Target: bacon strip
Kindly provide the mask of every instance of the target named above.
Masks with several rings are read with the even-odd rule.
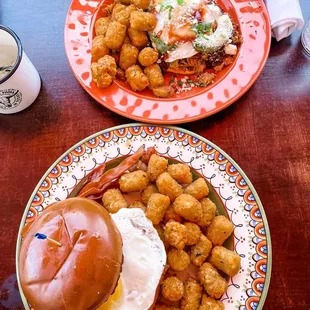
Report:
[[[128,157],[122,161],[119,165],[114,168],[109,170],[93,181],[90,182],[83,187],[78,194],[78,197],[86,197],[90,199],[97,199],[101,198],[105,189],[110,186],[110,184],[116,180],[126,171],[131,167],[137,163],[140,158],[144,153],[144,148],[140,147],[136,153]]]
[[[81,191],[82,190],[78,190],[78,188],[82,188],[84,187],[91,182],[99,180],[105,171],[106,167],[106,165],[107,164],[103,163],[93,170],[85,177],[76,184],[69,195],[68,198],[74,197],[77,196],[75,195]],[[77,193],[75,193],[76,192],[77,190]]]
[[[93,170],[87,175],[87,183],[91,182],[98,181],[105,171],[106,165],[107,164],[103,163]]]

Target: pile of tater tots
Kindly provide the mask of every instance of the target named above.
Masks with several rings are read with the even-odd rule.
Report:
[[[227,240],[234,230],[234,226],[224,215],[217,215],[216,205],[208,198],[209,188],[205,180],[201,178],[194,180],[189,166],[181,163],[169,164],[167,159],[154,153],[144,163],[140,161],[131,169],[119,178],[119,187],[108,189],[103,195],[102,200],[104,207],[112,214],[123,208],[140,208],[145,212],[148,219],[152,222],[165,246],[167,254],[167,266],[161,282],[160,292],[155,305],[155,310],[206,310],[210,309],[217,310],[224,309],[224,304],[219,300],[228,288],[227,276],[234,276],[240,271],[240,258],[238,254],[224,247],[223,243]],[[139,192],[139,199],[130,204],[126,201],[127,194],[133,192]]]
[[[174,88],[165,84],[164,78],[160,67],[157,63],[158,57],[158,52],[151,47],[148,32],[154,29],[156,25],[156,17],[151,13],[146,11],[150,4],[150,0],[121,0],[120,2],[102,7],[103,16],[96,21],[95,26],[95,36],[93,40],[91,49],[92,59],[91,70],[93,81],[101,88],[109,87],[115,78],[126,81],[134,91],[141,91],[149,87],[156,96],[161,97],[171,97],[174,93]]]

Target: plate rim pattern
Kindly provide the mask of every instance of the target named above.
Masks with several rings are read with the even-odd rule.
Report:
[[[98,139],[103,138],[105,134],[111,133],[115,134],[120,138],[124,138],[130,129],[132,134],[135,127],[140,128],[140,131],[135,134],[139,136],[143,130],[150,131],[146,133],[153,135],[159,130],[163,137],[165,137],[165,129],[171,134],[173,134],[178,141],[181,142],[188,138],[189,144],[193,147],[204,144],[213,148],[209,154],[214,154],[214,159],[218,165],[225,163],[230,165],[225,165],[225,172],[232,177],[241,176],[242,178],[236,179],[236,185],[241,190],[248,189],[248,194],[245,190],[243,197],[250,207],[249,212],[251,219],[256,223],[253,230],[258,241],[254,243],[262,243],[268,253],[263,253],[257,245],[255,253],[261,257],[255,264],[255,272],[258,276],[255,278],[251,275],[253,279],[252,289],[255,296],[249,296],[246,300],[245,308],[238,307],[242,310],[249,309],[262,310],[268,291],[270,282],[272,265],[272,249],[270,231],[266,215],[263,206],[257,193],[253,185],[247,176],[237,163],[224,151],[214,143],[203,137],[188,130],[173,126],[156,125],[137,123],[131,123],[108,128],[95,133],[83,139],[70,148],[59,157],[46,171],[34,189],[26,205],[20,224],[16,246],[16,266],[17,280],[21,297],[25,308],[29,309],[27,301],[22,291],[19,276],[19,255],[21,244],[21,234],[23,226],[27,221],[27,217],[29,210],[33,210],[35,218],[37,215],[37,211],[32,205],[36,203],[34,199],[41,190],[46,191],[53,185],[48,181],[51,173],[57,177],[62,173],[56,168],[60,166],[64,167],[70,166],[72,162],[69,156],[82,156],[85,152],[85,145],[90,148],[94,148],[98,146]],[[260,275],[259,269],[262,261],[267,263],[267,269],[264,275]],[[250,195],[253,195],[255,203],[251,205]],[[243,187],[239,180],[245,180],[246,187]],[[256,286],[263,284],[263,290],[256,289]],[[44,197],[38,197],[38,205]],[[88,141],[95,140],[94,146]],[[260,229],[264,229],[263,237],[260,232]],[[181,133],[183,134],[179,137],[174,133]],[[203,152],[207,154],[208,150],[206,148]],[[259,211],[259,217],[255,215]]]

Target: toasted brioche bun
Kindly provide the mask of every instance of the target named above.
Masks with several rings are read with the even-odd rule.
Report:
[[[20,280],[23,292],[28,301],[35,310],[64,309],[84,310],[89,309],[95,309],[109,298],[116,288],[120,274],[123,260],[122,249],[122,238],[117,228],[109,214],[102,206],[91,200],[84,198],[71,198],[51,205],[39,216],[27,231],[23,239],[19,258]],[[40,240],[32,236],[39,232],[63,244],[59,247],[47,240]]]

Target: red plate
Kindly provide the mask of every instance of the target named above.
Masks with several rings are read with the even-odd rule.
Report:
[[[99,89],[92,80],[90,70],[91,57],[90,50],[91,42],[94,35],[93,26],[99,12],[98,7],[102,2],[110,3],[110,0],[102,1],[98,0],[73,0],[68,11],[65,28],[65,47],[68,60],[74,74],[81,85],[94,99],[107,108],[123,116],[148,123],[163,123],[168,124],[183,123],[200,119],[218,112],[230,105],[243,95],[253,84],[258,77],[267,59],[270,47],[271,33],[268,13],[262,0],[218,0],[219,6],[225,11],[239,24],[244,41],[240,48],[233,64],[227,67],[218,74],[214,84],[206,88],[195,88],[188,92],[178,94],[171,98],[160,99],[154,96],[150,90],[139,92],[132,91],[128,84],[117,80],[109,87],[105,89]],[[169,79],[168,75],[164,78]]]

